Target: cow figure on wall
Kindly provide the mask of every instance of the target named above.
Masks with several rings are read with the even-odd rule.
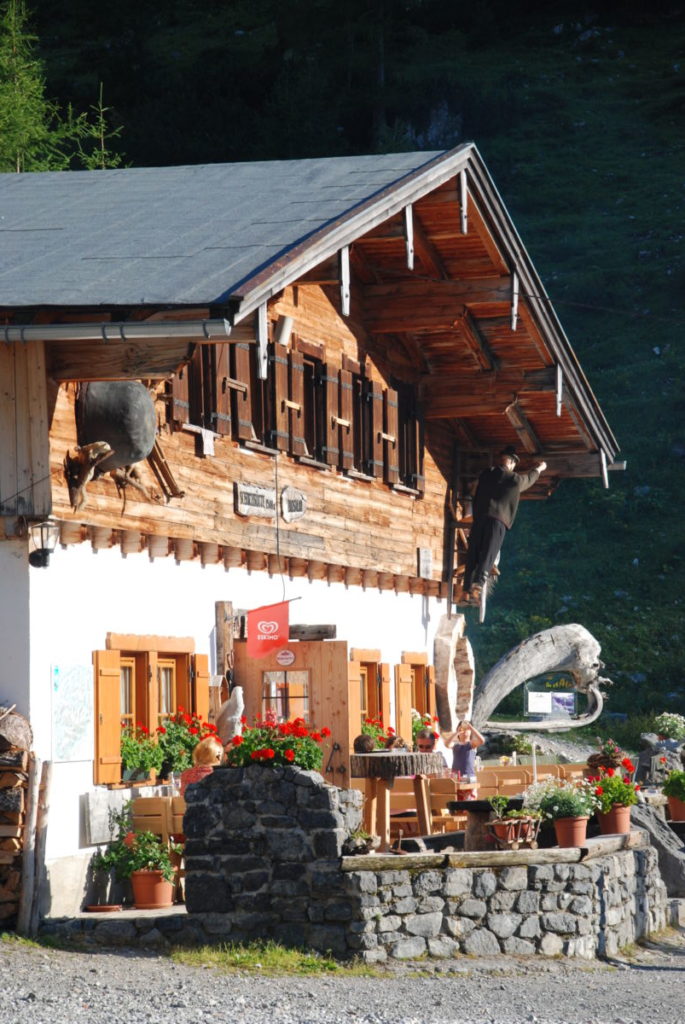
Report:
[[[132,486],[149,500],[160,501],[162,497],[143,483],[136,464],[147,458],[152,451],[156,441],[157,423],[153,397],[142,383],[135,381],[86,382],[79,387],[75,408],[78,446],[65,454],[64,469],[72,509],[77,512],[87,501],[86,487],[90,481],[108,473],[116,483],[119,492],[125,495],[127,486]]]

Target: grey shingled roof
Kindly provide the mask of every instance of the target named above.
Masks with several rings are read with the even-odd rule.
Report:
[[[115,170],[0,175],[0,306],[212,305],[244,292],[247,283],[312,236],[374,204],[374,199],[412,178],[423,176],[427,164],[444,156],[440,153],[404,153],[389,155]],[[448,154],[448,158],[469,148],[465,146]]]

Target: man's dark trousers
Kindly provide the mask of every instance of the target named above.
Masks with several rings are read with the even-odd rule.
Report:
[[[463,590],[470,590],[472,584],[476,583],[482,585],[487,578],[494,564],[503,542],[506,532],[506,528],[503,522],[490,516],[483,516],[475,521],[472,525],[470,533],[466,558]]]

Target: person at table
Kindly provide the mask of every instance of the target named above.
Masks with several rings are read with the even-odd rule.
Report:
[[[193,766],[181,772],[180,787],[180,795],[184,796],[188,785],[199,781],[212,772],[214,768],[222,761],[224,750],[220,740],[216,737],[209,736],[200,741],[193,750],[192,755]]]
[[[444,743],[440,735],[428,727],[424,727],[417,732],[415,739],[415,745],[418,752],[425,753],[440,753],[445,763],[446,772],[451,770],[452,758],[450,752]]]

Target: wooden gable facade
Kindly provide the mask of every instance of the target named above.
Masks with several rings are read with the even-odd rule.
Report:
[[[3,515],[45,516],[45,452],[25,443],[49,421],[52,515],[62,523],[62,541],[166,555],[368,586],[446,596],[456,564],[454,523],[462,516],[468,485],[504,444],[515,444],[524,457],[544,458],[549,468],[525,498],[545,498],[565,476],[605,476],[616,463],[617,446],[522,245],[473,145],[440,156],[353,206],[349,212],[303,237],[271,262],[256,266],[222,302],[122,308],[113,292],[109,305],[5,307],[5,345],[0,346],[4,369],[29,360],[14,380],[14,402],[27,408],[26,426],[0,464]],[[107,476],[90,484],[88,505],[73,514],[63,476],[64,453],[78,442],[73,408],[77,389],[86,381],[140,379],[154,392],[159,425],[158,442],[142,474],[156,502],[128,489],[125,504]],[[247,514],[240,495],[256,488],[277,496],[278,514]],[[28,401],[25,381],[35,390],[44,365],[48,390]],[[302,515],[283,514],[284,490],[301,504]],[[22,479],[39,488],[35,509],[26,504],[27,485],[14,494]],[[203,325],[226,324],[223,340]]]

